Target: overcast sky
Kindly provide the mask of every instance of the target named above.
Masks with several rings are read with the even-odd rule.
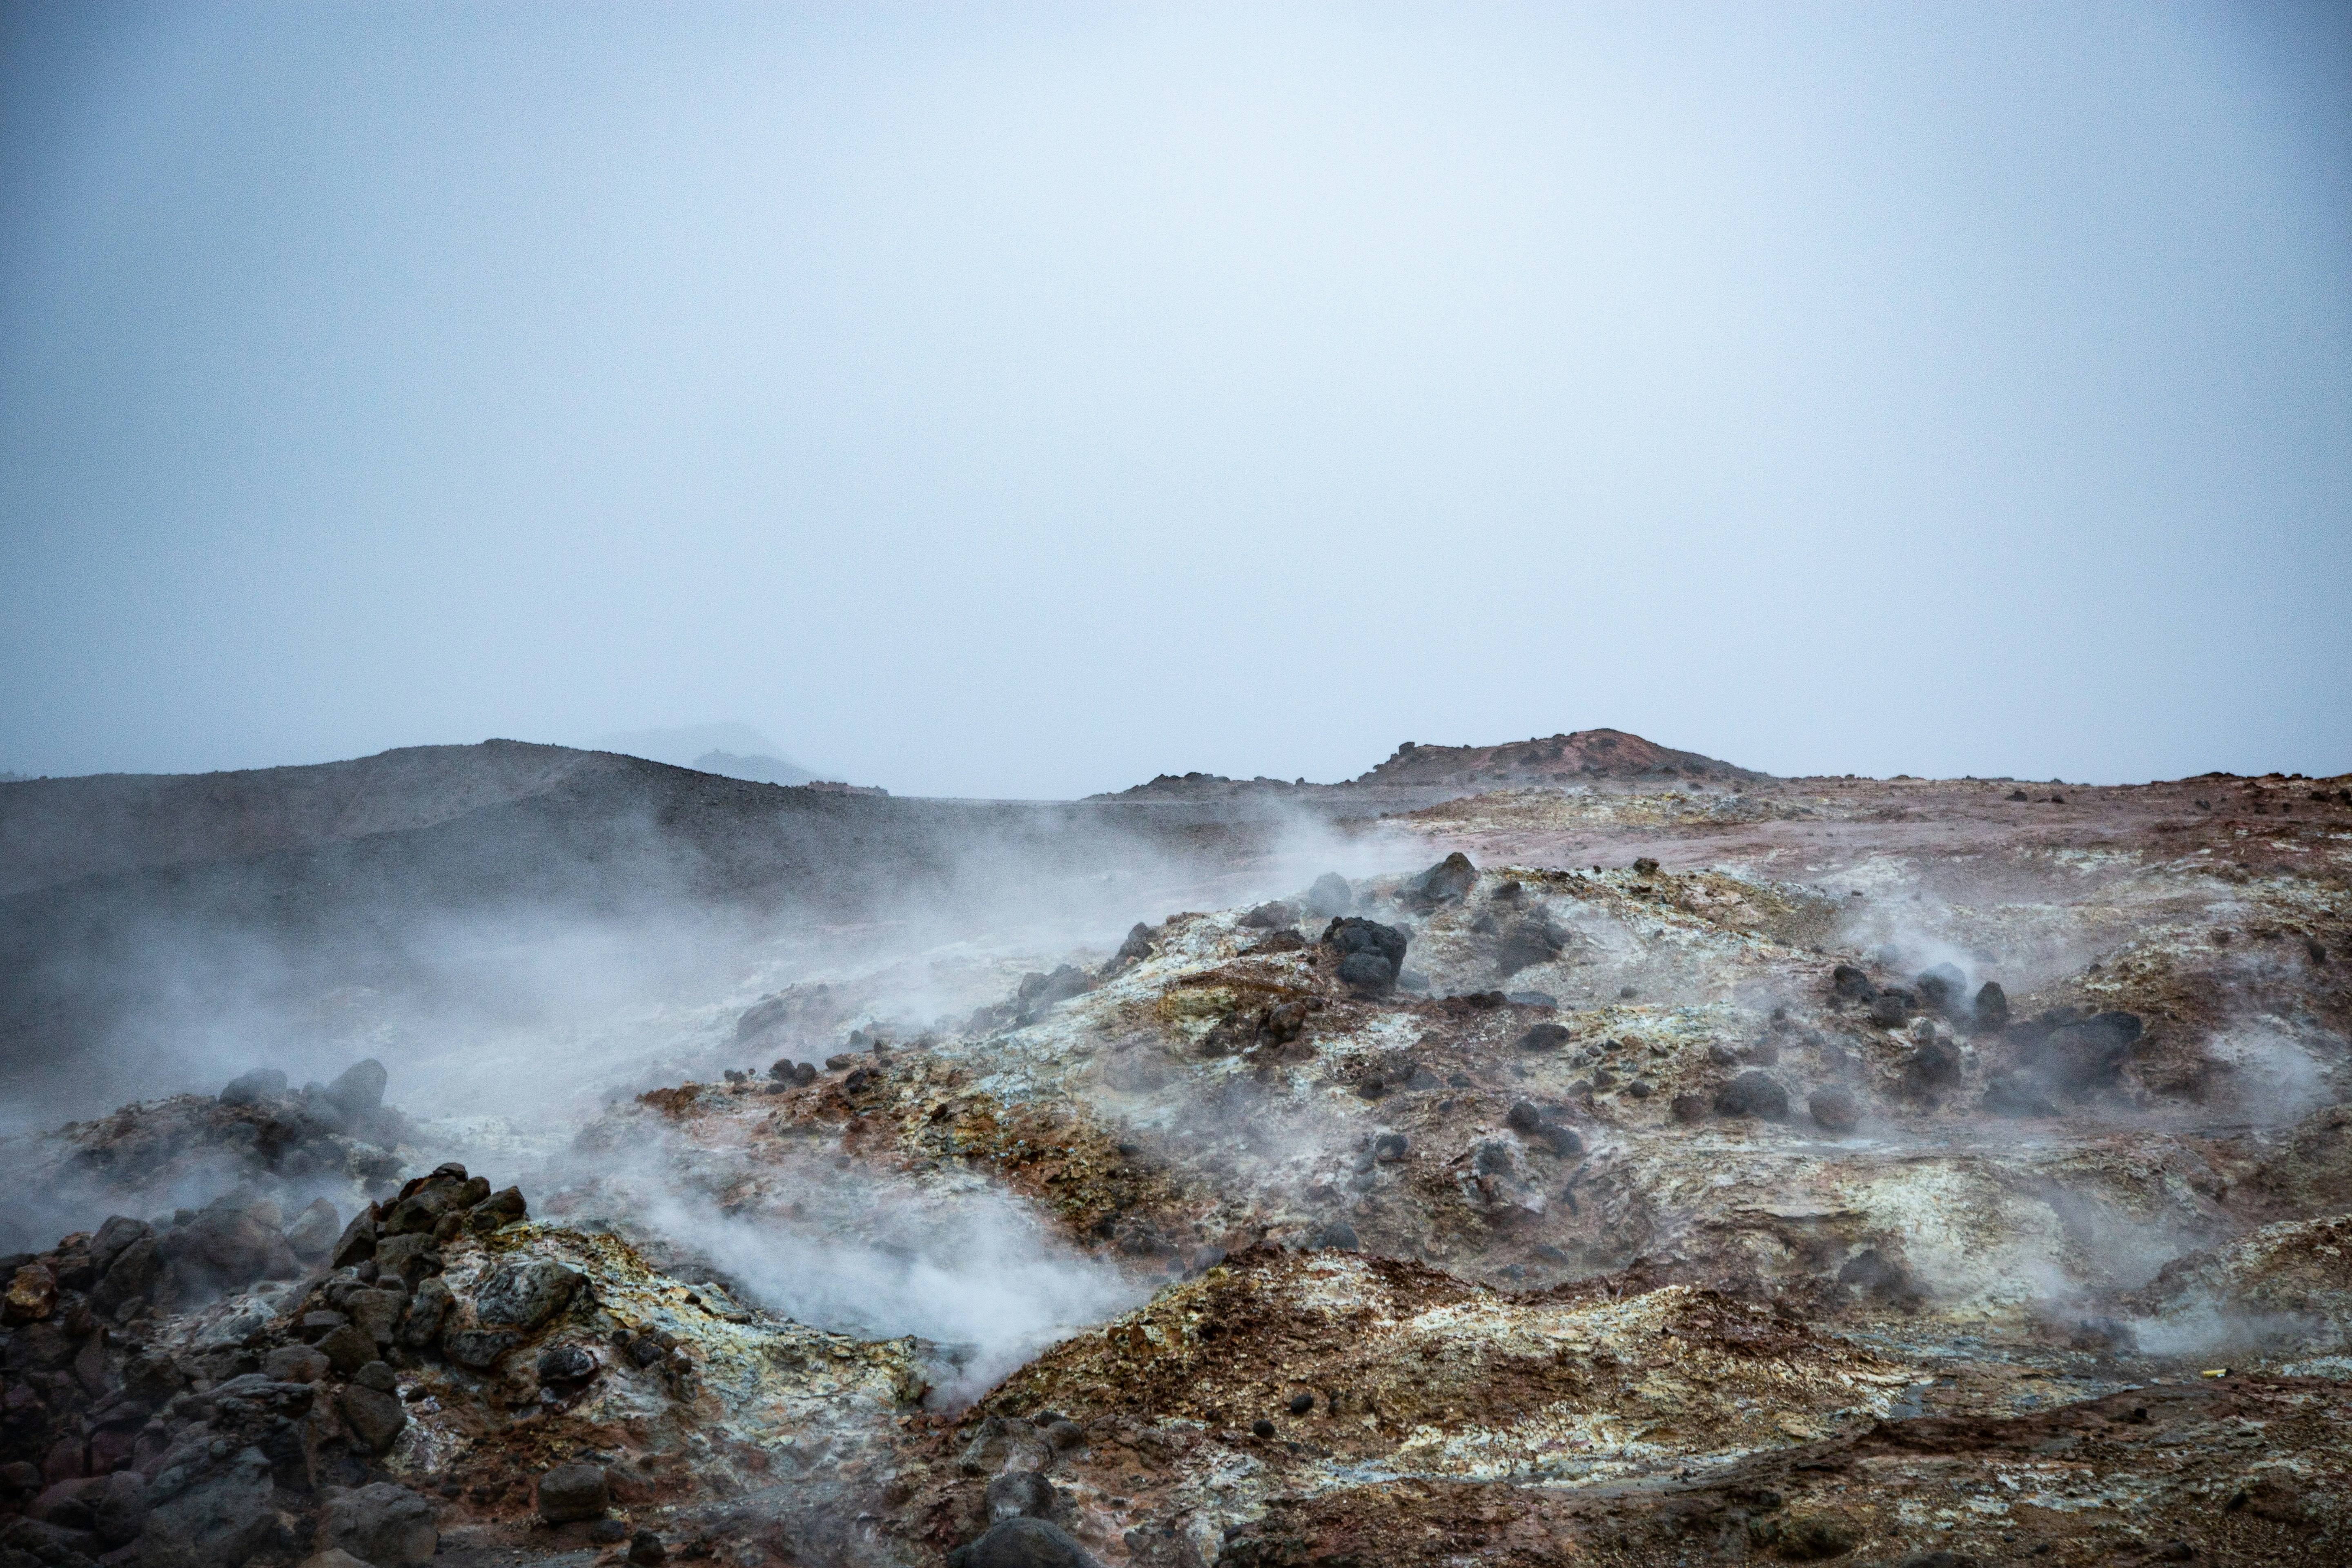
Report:
[[[325,760],[407,744],[739,722],[822,773],[910,793],[1063,796],[1181,771],[1349,777],[1407,740],[1483,742],[1606,724],[1768,770],[2144,779],[2204,770],[2352,770],[2352,9],[2147,5],[103,5],[73,2],[0,16],[0,769],[191,771]]]

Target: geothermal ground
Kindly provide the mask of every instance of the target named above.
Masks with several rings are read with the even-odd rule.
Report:
[[[1349,786],[1166,779],[1121,797],[1201,905],[1066,944],[837,912],[778,928],[726,984],[634,1003],[627,1054],[585,1036],[559,1095],[402,1110],[404,1037],[385,1025],[373,1062],[299,1089],[268,1070],[14,1140],[5,1155],[20,1205],[81,1228],[5,1261],[5,1568],[264,1564],[627,1563],[1259,1565],[1449,1563],[2343,1563],[2352,1553],[2352,807],[2345,780],[2216,777],[2123,789],[1988,781],[1771,780],[1683,753],[1591,733],[1474,752],[1418,748]],[[916,810],[852,798],[827,812]]]

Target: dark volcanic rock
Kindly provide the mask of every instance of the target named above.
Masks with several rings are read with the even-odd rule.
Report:
[[[1516,1048],[1528,1051],[1548,1051],[1559,1049],[1571,1038],[1570,1029],[1557,1023],[1541,1022],[1532,1026],[1519,1036],[1515,1042]]]
[[[1566,946],[1566,936],[1539,917],[1519,921],[1504,935],[1498,954],[1498,966],[1505,976],[1513,975],[1524,969],[1550,962],[1558,957]]]
[[[1774,1121],[1785,1121],[1790,1111],[1786,1089],[1769,1074],[1755,1069],[1738,1074],[1718,1092],[1716,1100],[1717,1113],[1727,1116],[1753,1116]]]
[[[1051,1519],[1059,1511],[1059,1496],[1045,1475],[1033,1470],[1017,1470],[1003,1473],[990,1480],[986,1489],[986,1500],[992,1522],[1017,1518]]]
[[[507,1262],[491,1270],[474,1290],[477,1317],[485,1327],[515,1329],[526,1333],[536,1330],[567,1306],[583,1280],[583,1275],[569,1267],[545,1258]]]
[[[1383,994],[1393,985],[1410,941],[1403,931],[1358,917],[1334,918],[1320,940],[1341,955],[1339,973],[1342,981],[1357,988]]]
[[[1919,973],[1914,982],[1922,1003],[1927,1009],[1947,1017],[1957,1017],[1965,1013],[1966,976],[1958,967],[1949,963],[1941,963]]]
[[[1328,918],[1344,915],[1354,907],[1354,894],[1347,879],[1336,873],[1326,873],[1316,880],[1306,895],[1304,905],[1307,914],[1315,918]]]
[[[1915,1097],[1924,1097],[1942,1092],[1960,1083],[1963,1073],[1963,1059],[1958,1047],[1947,1039],[1936,1037],[1920,1044],[1905,1063],[1902,1083],[1903,1092]]]
[[[948,1568],[1100,1568],[1099,1562],[1060,1528],[1047,1521],[1024,1517],[1006,1520],[997,1523],[977,1540],[947,1554]]]
[[[1832,976],[1832,992],[1838,996],[1866,1002],[1874,1000],[1879,990],[1862,969],[1851,965],[1840,964],[1835,967]]]
[[[423,1496],[387,1482],[375,1482],[333,1496],[320,1510],[317,1536],[320,1550],[341,1550],[379,1568],[418,1568],[433,1560],[439,1542],[434,1508]]]
[[[593,1464],[572,1463],[556,1467],[541,1475],[537,1485],[537,1507],[541,1517],[552,1524],[603,1517],[608,1506],[607,1482],[604,1470]]]
[[[2010,1010],[2005,992],[1998,983],[1987,982],[1978,992],[1973,1003],[1969,1023],[1970,1032],[1979,1034],[1998,1034],[2009,1026]]]
[[[288,1088],[287,1075],[280,1069],[263,1068],[253,1069],[231,1080],[219,1093],[218,1100],[223,1105],[247,1105],[284,1097]]]
[[[372,1057],[354,1064],[326,1087],[326,1098],[355,1121],[371,1117],[381,1109],[388,1078],[387,1069]]]
[[[1994,1074],[1988,1080],[1980,1107],[1989,1114],[2006,1117],[2042,1117],[2058,1115],[2059,1110],[2035,1081],[2023,1074]]]
[[[1860,1110],[1856,1097],[1847,1089],[1832,1087],[1813,1091],[1809,1100],[1810,1114],[1815,1122],[1826,1130],[1842,1132],[1851,1131],[1858,1124]]]
[[[164,1456],[146,1491],[147,1511],[136,1549],[142,1568],[232,1568],[258,1552],[272,1539],[277,1528],[270,1464],[258,1447],[247,1447],[216,1456],[210,1452],[214,1440],[200,1436],[195,1445],[177,1445]]]
[[[1427,910],[1444,903],[1457,901],[1465,897],[1475,884],[1476,868],[1465,854],[1455,851],[1412,880],[1406,890],[1405,900],[1413,909]]]
[[[2129,1012],[2112,1011],[2057,1026],[2037,1038],[2029,1037],[2019,1054],[2020,1065],[2036,1073],[2061,1093],[2080,1097],[2113,1084],[2144,1030],[2141,1019]]]
[[[1258,905],[1241,917],[1237,923],[1244,928],[1269,929],[1295,924],[1299,917],[1298,906],[1290,903],[1276,901]]]

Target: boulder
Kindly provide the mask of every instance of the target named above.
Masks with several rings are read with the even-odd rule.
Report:
[[[147,1512],[134,1550],[142,1568],[236,1568],[269,1544],[278,1528],[270,1465],[259,1447],[247,1447],[215,1458],[207,1442],[183,1455],[176,1446],[146,1488]]]
[[[210,1284],[221,1288],[248,1283],[270,1272],[282,1257],[291,1261],[278,1226],[279,1214],[274,1202],[227,1196],[209,1204],[191,1223],[171,1233],[169,1251],[176,1255],[175,1260]]]
[[[1566,1045],[1571,1037],[1570,1030],[1561,1025],[1550,1022],[1538,1022],[1517,1037],[1514,1043],[1516,1048],[1525,1051],[1539,1052],[1556,1050]]]
[[[649,1529],[639,1527],[632,1535],[627,1559],[634,1568],[656,1568],[667,1560],[667,1549],[659,1535]]]
[[[428,1278],[421,1282],[410,1298],[398,1331],[398,1341],[402,1345],[420,1349],[430,1346],[439,1335],[454,1304],[454,1296],[445,1282],[437,1278]]]
[[[468,1213],[467,1225],[474,1232],[484,1233],[522,1220],[528,1212],[526,1201],[518,1187],[510,1186],[492,1194],[475,1205]],[[803,1086],[814,1081],[818,1071],[813,1063],[802,1062],[792,1069],[792,1081]]]
[[[91,1266],[101,1276],[111,1268],[125,1249],[137,1241],[153,1236],[153,1227],[145,1223],[121,1215],[109,1217],[91,1238],[88,1249]]]
[[[1693,1124],[1704,1121],[1709,1113],[1710,1103],[1705,1095],[1696,1092],[1684,1092],[1675,1096],[1671,1103],[1671,1110],[1675,1121],[1686,1124]]]
[[[1552,962],[1566,947],[1566,936],[1543,920],[1531,918],[1518,922],[1505,934],[1498,953],[1498,968],[1507,978],[1527,968]]]
[[[325,1089],[325,1098],[355,1121],[370,1117],[380,1110],[388,1079],[387,1069],[375,1058],[366,1058],[348,1068]]]
[[[449,1358],[462,1366],[478,1372],[489,1370],[521,1341],[522,1334],[511,1330],[465,1329],[447,1331],[444,1339],[444,1347]]]
[[[377,1346],[391,1343],[408,1300],[404,1292],[394,1289],[362,1288],[341,1291],[336,1300],[349,1319],[351,1326]],[[320,1349],[327,1350],[322,1341]]]
[[[1035,1470],[1014,1470],[993,1477],[986,1487],[986,1501],[992,1523],[1015,1518],[1052,1519],[1059,1510],[1060,1498],[1045,1475]]]
[[[1241,926],[1255,929],[1271,929],[1294,925],[1299,918],[1299,906],[1283,901],[1273,901],[1255,906],[1240,918],[1237,923]]]
[[[1872,1023],[1885,1028],[1897,1028],[1907,1021],[1914,1010],[1908,1000],[1909,994],[1897,987],[1879,992],[1869,1003],[1868,1015]]]
[[[288,1089],[288,1077],[282,1070],[268,1068],[253,1069],[231,1080],[217,1095],[219,1102],[226,1105],[242,1105],[257,1103],[284,1096]]]
[[[1412,907],[1425,910],[1444,903],[1458,901],[1466,896],[1476,883],[1476,868],[1465,855],[1456,850],[1409,883],[1405,901]]]
[[[1848,1089],[1838,1086],[1815,1090],[1809,1098],[1808,1110],[1816,1124],[1829,1131],[1839,1132],[1850,1131],[1859,1123],[1860,1109],[1856,1097]]]
[[[537,1363],[537,1374],[542,1384],[562,1385],[583,1384],[596,1373],[598,1365],[595,1356],[583,1347],[576,1344],[564,1344],[550,1348],[541,1354]]]
[[[1955,965],[1947,963],[1933,966],[1916,976],[1915,982],[1920,1000],[1927,1009],[1946,1017],[1957,1017],[1966,1013],[1966,975]]]
[[[167,1261],[158,1239],[152,1233],[136,1237],[117,1255],[91,1293],[92,1310],[110,1318],[126,1302],[151,1298],[163,1279]]]
[[[378,1242],[374,1257],[380,1278],[394,1275],[412,1286],[442,1270],[443,1259],[433,1235],[410,1233],[388,1237]]]
[[[145,1478],[139,1471],[125,1469],[106,1476],[92,1510],[94,1530],[101,1543],[110,1549],[124,1547],[141,1535],[150,1510]]]
[[[1879,990],[1863,970],[1853,965],[1840,964],[1835,966],[1832,975],[1832,992],[1836,996],[1865,1002],[1874,1000]]]
[[[537,1486],[537,1505],[541,1517],[553,1524],[604,1517],[609,1502],[606,1477],[601,1467],[584,1463],[566,1463],[547,1471],[540,1477]]]
[[[1021,1517],[996,1521],[982,1537],[948,1553],[946,1568],[1100,1568],[1099,1562],[1058,1526],[1046,1520]]]
[[[1347,914],[1354,906],[1354,895],[1349,880],[1336,873],[1326,873],[1318,879],[1308,890],[1303,901],[1306,913],[1312,918],[1327,919]]]
[[[316,1541],[320,1552],[343,1552],[375,1568],[420,1568],[432,1560],[439,1543],[434,1507],[421,1495],[388,1482],[375,1482],[330,1497],[320,1510]]]
[[[313,1553],[300,1564],[300,1568],[369,1568],[363,1561],[339,1548],[331,1548]]]
[[[406,1422],[405,1409],[396,1394],[364,1385],[356,1381],[343,1389],[339,1400],[339,1409],[352,1436],[369,1452],[381,1453],[388,1448]],[[385,1364],[379,1362],[371,1364],[381,1367]]]
[[[1942,1037],[1932,1037],[1920,1044],[1905,1062],[1901,1087],[1906,1094],[1922,1098],[1940,1093],[1960,1083],[1963,1074],[1963,1059],[1958,1047]]]
[[[279,1347],[269,1352],[263,1360],[263,1375],[278,1382],[314,1384],[325,1377],[331,1367],[329,1358],[313,1346],[297,1344]]]
[[[377,1217],[373,1208],[362,1207],[344,1228],[332,1249],[329,1261],[331,1268],[346,1268],[373,1258],[377,1244],[378,1233]]]
[[[297,1257],[309,1262],[324,1258],[334,1247],[341,1232],[341,1222],[332,1203],[322,1196],[305,1207],[285,1232],[286,1243]]]
[[[2032,1071],[2059,1091],[2078,1098],[2113,1084],[2144,1030],[2141,1019],[2129,1012],[2111,1011],[2057,1026],[2037,1038],[2029,1037],[2020,1056],[2020,1065]]]
[[[1719,1116],[1752,1116],[1773,1121],[1786,1121],[1790,1110],[1787,1091],[1774,1078],[1759,1069],[1739,1073],[1717,1093],[1715,1108]]]
[[[378,1342],[373,1336],[347,1321],[332,1329],[317,1342],[314,1349],[324,1355],[334,1371],[347,1376],[378,1356]]]
[[[2021,1074],[2001,1073],[1990,1076],[1979,1107],[1988,1114],[2010,1118],[2057,1116],[2061,1112],[2033,1079]]]
[[[547,1259],[535,1258],[506,1262],[488,1272],[473,1291],[478,1320],[487,1328],[510,1328],[526,1333],[538,1330],[569,1304],[584,1277],[567,1266]]]
[[[1358,917],[1334,918],[1319,941],[1340,954],[1339,977],[1343,983],[1358,989],[1382,994],[1391,988],[1409,945],[1409,938],[1403,931]]]
[[[2009,1003],[2003,989],[1998,983],[1988,982],[1979,989],[1972,1005],[1969,1026],[1973,1034],[1998,1034],[2006,1029],[2010,1021]]]

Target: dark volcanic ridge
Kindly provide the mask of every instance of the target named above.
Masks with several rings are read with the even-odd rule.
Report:
[[[1698,753],[1669,748],[1619,730],[1595,729],[1486,746],[1448,746],[1403,742],[1391,757],[1355,779],[1327,784],[1255,778],[1242,781],[1207,773],[1166,774],[1124,791],[1088,798],[1124,801],[1289,799],[1385,809],[1421,806],[1465,795],[1502,789],[1629,784],[1668,786],[1680,783],[1747,784],[1771,776]]]

